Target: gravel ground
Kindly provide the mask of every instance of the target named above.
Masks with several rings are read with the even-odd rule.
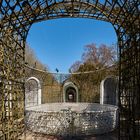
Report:
[[[28,131],[28,132],[19,138],[18,140],[118,140],[117,135],[117,131],[112,132],[107,134],[94,136],[90,136],[74,137],[61,137],[51,136],[40,134],[36,134]]]

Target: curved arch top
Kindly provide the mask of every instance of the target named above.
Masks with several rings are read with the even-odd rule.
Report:
[[[52,19],[56,18],[71,17],[92,18],[99,20],[102,20],[110,22],[113,24],[119,24],[121,25],[124,21],[123,19],[131,21],[133,19],[131,18],[136,16],[138,11],[137,10],[138,7],[134,7],[134,6],[137,2],[137,0],[130,2],[124,1],[104,0],[30,0],[24,0],[18,1],[12,0],[14,1],[6,2],[1,2],[1,13],[2,17],[1,20],[4,20],[8,22],[8,19],[13,19],[14,22],[16,16],[17,20],[16,24],[18,24],[30,25],[35,22],[39,22],[39,21]],[[127,15],[123,13],[125,13],[127,9],[129,9],[137,13],[134,15],[131,13],[127,12]],[[10,7],[9,8],[5,14],[4,10],[2,10],[6,7]],[[15,24],[15,23],[11,23],[14,24]]]
[[[132,29],[127,27],[130,25],[134,25],[136,29],[137,28],[139,23],[139,11],[138,0],[135,0],[131,2],[124,1],[104,0],[25,0],[17,1],[15,0],[7,2],[3,0],[4,1],[1,1],[0,9],[1,25],[3,27],[7,27],[2,29],[7,34],[11,34],[14,39],[15,34],[17,35],[19,39],[24,38],[23,42],[25,40],[26,40],[27,35],[30,28],[33,23],[38,22],[45,20],[50,20],[50,19],[70,17],[77,18],[89,18],[106,21],[111,23],[117,32],[118,34],[118,29],[122,31],[125,29],[125,32],[130,34],[131,31],[132,33]]]
[[[35,77],[30,77],[25,81],[28,82],[30,80],[35,80],[37,82],[38,86],[38,88],[41,88],[41,85],[39,79]]]

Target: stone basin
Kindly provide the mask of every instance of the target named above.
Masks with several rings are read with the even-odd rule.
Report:
[[[93,103],[46,103],[48,104],[37,105],[39,106],[30,107],[26,108],[25,122],[28,129],[34,132],[46,134],[51,135],[58,135],[65,136],[69,135],[73,136],[90,135],[102,134],[107,133],[116,129],[118,125],[118,107],[116,106],[104,104],[104,105]]]

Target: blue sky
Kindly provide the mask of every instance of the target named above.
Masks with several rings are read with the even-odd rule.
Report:
[[[94,43],[98,45],[103,44],[111,45],[117,43],[117,37],[114,29],[112,25],[109,23],[103,21],[99,21],[91,19],[69,18],[64,18],[62,19],[57,19],[45,21],[38,23],[33,24],[29,32],[27,40],[28,45],[35,51],[35,53],[40,61],[44,64],[48,65],[49,69],[51,72],[55,72],[55,68],[59,68],[59,72],[68,72],[68,70],[73,63],[78,60],[81,60],[81,56],[84,50],[84,46],[88,44]]]

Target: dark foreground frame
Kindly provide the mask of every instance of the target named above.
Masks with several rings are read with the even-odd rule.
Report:
[[[57,18],[72,17],[91,18],[99,20],[103,20],[111,23],[115,30],[118,37],[118,44],[120,60],[119,71],[119,90],[120,112],[120,129],[119,138],[123,140],[127,140],[136,138],[140,137],[140,110],[139,112],[140,104],[140,40],[139,33],[140,27],[139,22],[140,18],[139,13],[140,8],[139,4],[139,0],[72,0],[1,0],[0,3],[0,139],[16,139],[24,130],[24,65],[25,61],[24,57],[25,51],[25,44],[27,35],[30,28],[33,23],[45,20],[53,19]]]

